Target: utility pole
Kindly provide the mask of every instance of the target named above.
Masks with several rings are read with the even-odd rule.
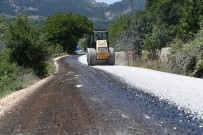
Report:
[[[131,0],[131,9],[132,7],[131,11],[132,9],[131,14],[131,38],[132,42],[131,40],[132,46],[136,51],[137,46],[136,48],[135,37],[136,36],[135,32],[136,34],[135,29],[135,8],[134,10],[135,6],[134,0]]]
[[[132,7],[131,11],[132,9],[131,18],[131,26],[132,24],[131,29],[132,33],[133,33],[135,26],[134,13],[134,2],[133,1],[135,0],[131,0],[131,9]]]
[[[136,4],[135,0],[131,0],[131,6],[132,10],[131,17],[132,15],[131,20],[131,33],[132,39],[131,38],[132,42],[132,43],[134,50],[134,54],[135,52],[136,56],[139,56],[140,50],[139,51],[140,47],[139,49],[140,45],[140,24],[138,21],[137,27],[139,28],[135,29],[135,10]]]

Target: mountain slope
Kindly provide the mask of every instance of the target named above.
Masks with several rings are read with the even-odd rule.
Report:
[[[69,11],[80,14],[89,16],[90,17],[95,17],[104,18],[103,11],[104,4],[99,4],[99,8],[93,5],[94,1],[88,0],[25,0],[1,0],[0,7],[0,9],[2,9],[4,13],[10,15],[14,15],[20,13],[25,13],[29,15],[33,15],[46,16],[55,14],[57,12],[65,12]],[[96,11],[97,12],[92,12],[92,11]]]
[[[107,19],[111,19],[118,15],[120,15],[130,11],[130,1],[132,0],[123,0],[110,5],[103,3],[97,2],[94,0],[0,0],[0,9],[7,15],[15,15],[19,13],[25,13],[31,16],[47,16],[55,14],[57,12],[68,12],[68,11],[83,15],[85,15],[91,18]],[[145,0],[137,0],[136,2],[137,8],[144,8],[144,6]]]
[[[122,1],[114,3],[115,4],[108,5],[110,6],[106,9],[105,14],[108,19],[111,19],[119,15],[122,15],[126,13],[131,12],[132,7],[131,6],[131,0],[122,0]],[[135,6],[135,9],[143,9],[145,6],[145,0],[137,0],[133,3],[135,4],[134,8]]]

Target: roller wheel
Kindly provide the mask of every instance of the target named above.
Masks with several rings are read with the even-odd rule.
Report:
[[[110,47],[109,50],[110,55],[108,59],[108,65],[114,65],[115,63],[115,54],[114,49]]]
[[[87,55],[87,59],[88,65],[92,66],[96,65],[96,50],[93,48],[89,48],[88,51]]]

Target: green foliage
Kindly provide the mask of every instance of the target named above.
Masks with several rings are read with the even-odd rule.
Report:
[[[39,29],[38,29],[31,24],[31,23],[25,15],[18,15],[15,21],[10,24],[6,33],[4,37],[4,40],[7,46],[10,50],[10,58],[12,62],[16,62],[19,66],[23,66],[24,68],[28,68],[33,69],[36,74],[40,76],[42,76],[46,75],[46,62],[50,55],[47,48],[48,44],[47,43],[46,36],[40,33]]]
[[[197,77],[203,77],[203,69],[202,65],[203,55],[203,38],[202,40],[203,33],[203,29],[197,34],[196,39],[185,44],[179,42],[172,45],[171,57],[169,62],[170,68],[170,69],[172,72],[181,74],[190,75]],[[177,45],[178,44],[180,45]]]
[[[167,45],[175,36],[175,28],[172,26],[167,25],[169,24],[160,23],[159,21],[153,14],[146,10],[141,10],[136,13],[136,14],[135,32],[134,37],[136,45],[140,45],[139,46],[140,49],[144,49],[154,53],[156,49],[160,49],[167,46]],[[131,16],[127,15],[126,16],[119,18],[121,19],[116,20],[114,24],[110,27],[110,40],[112,44],[112,41],[115,45],[113,46],[117,48],[122,48],[124,51],[127,46],[129,46],[125,44],[130,44],[131,38],[131,28],[130,17]]]
[[[55,15],[54,16],[48,17],[47,21],[43,30],[47,37],[48,37],[48,41],[54,45],[58,44],[62,45],[64,51],[66,51],[70,53],[74,52],[77,45],[78,40],[85,34],[91,32],[92,28],[92,22],[88,20],[88,18],[84,16],[76,15],[75,15],[71,13],[67,13],[63,14],[64,13],[59,13]]]
[[[182,13],[179,25],[178,26],[178,37],[184,40],[188,41],[187,39],[189,35],[190,40],[191,35],[193,38],[193,33],[196,34],[200,29],[200,23],[203,19],[203,1],[201,0],[193,0],[195,1],[189,0],[184,0],[184,3],[182,4],[183,8],[182,9]]]
[[[156,49],[160,49],[167,46],[173,39],[179,39],[185,42],[185,43],[194,39],[196,34],[200,29],[200,22],[203,18],[203,7],[202,0],[198,1],[184,0],[146,0],[146,9],[144,10],[137,11],[135,18],[136,25],[135,23],[134,37],[135,41],[130,41],[132,36],[131,27],[130,16],[126,17],[121,17],[121,19],[117,19],[110,28],[110,40],[115,44],[114,47],[120,43],[116,41],[125,41],[120,44],[119,48],[125,48],[129,42],[134,42],[130,44],[136,44],[139,48],[147,50],[150,52],[155,52]],[[127,31],[122,27],[127,26]]]
[[[156,19],[149,11],[145,10],[140,10],[138,11],[137,11],[135,19],[136,23],[136,30],[139,30],[140,35],[142,39],[142,41],[144,40],[146,35],[150,33],[152,33],[153,27],[156,23],[157,20]]]
[[[184,0],[147,0],[146,3],[146,11],[150,12],[151,14],[150,16],[154,17],[153,24],[153,29],[158,29],[155,27],[158,27],[163,33],[164,34],[169,35],[165,37],[164,41],[161,41],[163,47],[167,45],[171,40],[177,38],[183,40],[185,43],[194,39],[195,35],[200,29],[200,25],[199,25],[202,19],[203,11],[202,0],[198,1]],[[153,48],[153,46],[158,46],[156,41],[154,39],[155,36],[156,38],[157,32],[153,30],[153,31],[143,35],[147,35],[147,38],[143,40],[145,41],[143,42],[147,43],[150,48]],[[143,26],[145,28],[149,26]],[[167,27],[162,27],[163,25]],[[157,39],[160,40],[162,39]]]
[[[8,62],[9,57],[8,50],[3,51],[0,55],[0,89],[1,87],[0,91],[1,89],[0,93],[1,93],[7,89],[6,87],[12,83],[14,79],[15,80],[16,80],[18,75],[16,75],[20,72],[20,68],[15,64],[12,64]],[[12,90],[17,88],[18,90],[18,85],[17,87],[15,86],[11,86],[11,90]]]
[[[155,4],[156,0],[146,0],[145,6],[147,9],[151,7]]]
[[[177,30],[177,37],[187,42],[188,41],[190,41],[186,38],[192,39],[193,38],[193,34],[192,33],[196,34],[200,29],[200,25],[199,24],[203,18],[203,7],[202,0],[197,0],[195,1],[189,0],[147,0],[146,6],[147,4],[147,10],[148,10],[155,16],[160,20],[160,22],[170,25],[173,25]]]
[[[63,47],[59,44],[54,45],[56,46],[52,46],[55,48],[51,50],[54,50],[53,54],[62,53],[63,53]]]
[[[1,35],[4,31],[5,30],[4,17],[1,13],[0,11],[0,38],[1,40]]]
[[[154,25],[151,33],[146,35],[144,42],[144,44],[143,49],[147,50],[147,51],[155,53],[157,48],[158,50],[159,48],[159,50],[164,47],[166,47],[167,43],[168,43],[173,39],[173,35],[174,31],[172,27],[169,27],[169,28],[163,25],[160,26]]]
[[[126,47],[125,45],[125,41],[124,37],[127,35],[125,35],[126,31],[125,31],[128,26],[129,26],[130,22],[130,16],[128,15],[124,15],[126,16],[123,16],[119,18],[114,22],[113,23],[109,29],[109,34],[110,42],[111,46],[115,48],[117,50],[121,50]]]
[[[146,2],[146,6],[147,8],[145,12],[149,12],[148,15],[148,16],[153,19],[147,20],[145,18],[145,23],[148,23],[148,25],[150,24],[151,32],[150,30],[147,34],[145,31],[143,38],[143,48],[151,52],[153,52],[157,49],[162,49],[162,48],[167,46],[173,39],[177,37],[177,28],[179,25],[182,18],[183,4],[183,2],[186,0],[177,0],[173,1],[169,0],[147,0]],[[148,26],[146,26],[142,25],[142,27],[147,28]]]
[[[122,21],[122,17],[114,22],[114,23],[110,28],[110,40],[114,42],[116,48],[119,44],[119,49],[124,50],[130,43],[135,44],[145,51],[146,49],[150,55],[142,62],[138,62],[138,64],[150,66],[151,65],[154,67],[152,63],[147,61],[156,55],[156,49],[161,49],[167,46],[171,47],[170,52],[169,67],[171,72],[180,74],[191,75],[197,77],[203,77],[203,28],[203,24],[200,22],[203,21],[203,1],[201,0],[194,1],[190,0],[146,0],[146,9],[137,12],[135,18],[135,29],[132,33],[131,28],[130,16]],[[122,28],[127,25],[127,30]],[[130,41],[134,38],[137,40]],[[163,67],[165,65],[159,64]]]
[[[154,1],[148,0],[147,1],[148,6],[147,7],[150,12],[159,19],[160,19],[160,21],[169,25],[176,25],[178,24],[181,17],[182,9],[183,2],[186,0],[158,0]]]
[[[10,50],[8,49],[4,49],[0,54],[0,97],[4,96],[4,95],[13,91],[15,91],[21,89],[37,80],[37,78],[32,72],[32,70],[24,69],[21,67],[17,66],[17,64],[9,62],[10,58]]]
[[[86,49],[88,44],[87,41],[89,40],[86,38],[81,39],[79,40],[79,44],[80,44],[82,48]]]
[[[196,65],[195,68],[194,73],[193,71],[192,75],[200,78],[203,78],[203,60],[199,60]]]

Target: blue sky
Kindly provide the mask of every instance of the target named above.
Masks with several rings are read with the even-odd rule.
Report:
[[[111,4],[118,1],[122,1],[120,0],[95,0],[98,2],[104,2],[108,4]]]

